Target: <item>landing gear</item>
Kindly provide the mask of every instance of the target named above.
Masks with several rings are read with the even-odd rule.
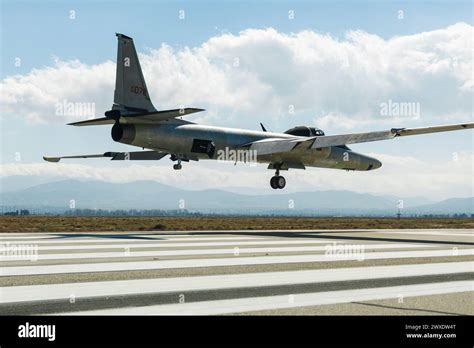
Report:
[[[181,160],[178,159],[178,163],[173,165],[173,169],[176,170],[180,170],[182,169]]]
[[[182,168],[181,161],[189,162],[189,159],[186,158],[181,156],[178,157],[177,155],[173,154],[170,156],[170,160],[175,161],[177,161],[177,163],[173,165],[173,169],[176,170],[181,170]]]
[[[282,176],[275,176],[271,178],[270,183],[271,187],[274,189],[283,189],[285,186],[286,185],[286,181],[284,177]]]
[[[286,181],[284,177],[279,175],[279,169],[276,169],[276,171],[275,176],[272,177],[270,181],[270,184],[273,189],[282,189],[285,187],[286,183]]]

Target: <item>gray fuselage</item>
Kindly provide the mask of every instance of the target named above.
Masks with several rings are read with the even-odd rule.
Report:
[[[293,135],[282,133],[277,133],[231,128],[200,125],[180,120],[173,120],[172,122],[133,124],[123,124],[114,126],[112,136],[115,141],[135,146],[169,153],[182,160],[206,160],[243,161],[249,160],[249,156],[239,156],[236,152],[245,150],[244,144],[267,138],[298,138]],[[381,164],[378,160],[362,154],[357,153],[344,146],[310,149],[306,148],[296,148],[289,152],[285,152],[269,155],[250,154],[250,160],[256,161],[260,163],[270,163],[270,169],[275,165],[282,164],[281,169],[312,167],[316,167],[365,171],[379,168]]]

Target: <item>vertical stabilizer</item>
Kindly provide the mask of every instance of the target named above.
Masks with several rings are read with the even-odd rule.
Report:
[[[123,34],[116,34],[118,39],[117,61],[116,70],[116,80],[113,110],[120,110],[121,114],[143,113],[156,111],[151,101],[136,51],[134,45],[133,39]]]

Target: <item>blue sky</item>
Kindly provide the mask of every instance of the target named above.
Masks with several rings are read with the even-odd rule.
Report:
[[[116,50],[115,32],[121,32],[134,37],[137,51],[146,54],[159,49],[163,43],[169,45],[177,56],[187,47],[198,48],[211,39],[226,34],[232,34],[235,40],[243,30],[273,28],[280,35],[289,35],[307,30],[322,35],[328,34],[334,42],[347,40],[346,34],[351,31],[362,31],[385,40],[444,29],[458,23],[472,24],[472,1],[330,1],[264,1],[260,2],[242,1],[187,1],[183,2],[155,1],[1,1],[1,68],[0,75],[2,80],[17,75],[27,76],[35,69],[43,70],[54,67],[54,57],[64,62],[77,60],[89,67],[115,60]],[[65,126],[63,122],[48,122],[31,123],[13,108],[1,116],[1,164],[28,164],[41,163],[42,154],[73,153],[95,153],[110,150],[124,150],[130,148],[113,142],[110,138],[108,128],[101,127],[84,129]],[[454,153],[472,152],[472,131],[404,139],[396,143],[376,143],[355,146],[357,151],[394,156],[414,156],[434,165],[450,161]],[[192,101],[210,110],[211,117],[203,119],[212,124],[248,127],[258,126],[259,116],[246,119],[245,111],[214,107],[211,101],[195,97]],[[316,107],[302,112],[299,119],[286,120],[262,114],[262,119],[273,130],[280,131],[302,122],[317,124],[328,110],[318,112]],[[420,122],[407,119],[395,120],[393,126],[417,126],[438,123],[436,118],[426,117]],[[387,129],[387,123],[371,123],[355,122],[355,131]],[[329,123],[329,133],[348,131],[334,123]],[[107,162],[86,163],[93,167],[119,166]],[[204,164],[204,167],[231,172],[233,168]],[[467,120],[462,116],[449,116],[453,123]],[[162,88],[151,84],[144,68],[149,90]],[[337,97],[343,100],[353,93],[350,89]],[[109,95],[112,104],[113,88],[104,92],[104,99]],[[178,19],[180,9],[185,11],[185,20]],[[287,19],[290,9],[296,14],[293,20]],[[240,123],[234,118],[225,116],[239,113]],[[270,176],[263,166],[257,169],[265,175]],[[436,89],[441,80],[437,78],[431,88]],[[21,153],[21,163],[15,160],[15,153]],[[423,99],[423,90],[413,100]],[[15,66],[16,58],[21,58],[21,66]],[[158,105],[167,103],[162,100],[153,100]],[[96,111],[99,118],[105,108]],[[76,19],[68,18],[73,10]],[[403,11],[403,19],[399,19],[399,11]],[[319,79],[310,74],[307,79]],[[365,185],[370,190],[370,178]],[[252,184],[250,179],[241,186]],[[50,93],[45,85],[44,94]],[[396,92],[393,99],[402,94]],[[431,92],[431,98],[437,94]],[[85,161],[74,161],[81,164]]]
[[[472,23],[472,3],[468,1],[272,1],[132,1],[2,1],[2,78],[10,74],[27,73],[30,69],[50,65],[52,55],[67,59],[79,59],[83,62],[91,64],[115,57],[115,42],[112,36],[114,32],[122,32],[139,39],[137,50],[143,50],[149,47],[157,47],[163,42],[178,46],[196,46],[222,31],[235,33],[248,28],[261,28],[272,27],[281,32],[293,32],[308,29],[341,37],[348,30],[363,30],[387,38],[394,36],[411,34],[441,28],[457,22]],[[23,57],[21,67],[14,67],[14,57]],[[185,10],[186,20],[178,20],[178,10]],[[289,10],[295,10],[295,20],[287,20]],[[76,20],[69,20],[69,10],[75,10]],[[404,21],[398,20],[398,10],[404,11]]]

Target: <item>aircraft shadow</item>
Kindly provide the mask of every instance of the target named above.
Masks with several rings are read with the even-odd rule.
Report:
[[[91,234],[87,233],[69,234],[58,234],[56,233],[52,235],[54,236],[51,240],[64,239],[87,238],[108,239],[122,239],[145,240],[164,240],[167,238],[154,238],[143,236],[140,234]]]
[[[408,243],[433,244],[446,245],[457,245],[474,246],[474,242],[415,239],[397,238],[389,237],[349,236],[331,235],[326,232],[297,232],[285,231],[265,232],[253,231],[249,232],[229,231],[207,231],[191,232],[175,231],[172,235],[188,235],[199,236],[222,235],[250,236],[292,238],[300,238],[309,239],[309,238],[340,241],[354,241],[377,242]],[[168,233],[155,233],[139,232],[141,233],[113,234],[87,233],[69,234],[53,233],[51,240],[83,238],[112,239],[135,240],[167,240]],[[331,231],[331,234],[338,233],[348,233],[342,229],[341,231]],[[354,233],[371,232],[365,230],[361,230]]]
[[[338,236],[323,234],[326,232],[293,232],[289,231],[273,232],[260,232],[256,231],[248,232],[224,231],[222,232],[212,232],[213,235],[218,234],[225,234],[255,236],[266,236],[292,238],[303,238],[307,239],[310,238],[342,241],[340,240],[355,241],[378,242],[412,243],[430,244],[451,245],[460,245],[473,246],[474,242],[452,241],[418,239],[395,238],[391,237],[384,237],[352,236]],[[193,232],[192,235],[199,235],[210,234],[204,232]],[[331,231],[331,233],[347,233],[347,231],[342,230],[340,231]],[[370,231],[357,231],[358,233],[363,232],[372,232]]]
[[[459,316],[463,315],[463,314],[451,312],[439,311],[426,309],[418,308],[408,308],[393,306],[384,305],[367,303],[357,302],[352,302],[350,303],[366,306],[378,307],[380,308],[391,309],[407,311],[418,311],[430,313],[434,313],[438,315],[452,315]]]

